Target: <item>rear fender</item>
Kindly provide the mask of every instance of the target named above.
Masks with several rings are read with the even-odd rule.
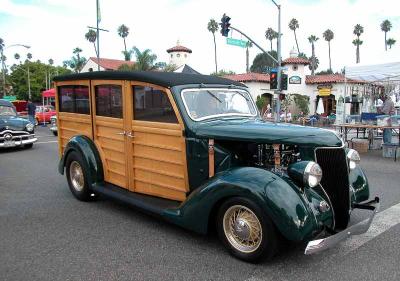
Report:
[[[315,217],[309,203],[307,203],[307,196],[303,196],[298,188],[289,179],[281,177],[269,171],[263,169],[250,167],[243,167],[241,168],[234,168],[220,173],[215,176],[206,183],[191,193],[191,194],[179,209],[178,215],[173,210],[165,211],[166,218],[184,227],[200,233],[206,233],[209,221],[211,212],[220,206],[224,200],[233,197],[244,197],[249,199],[258,204],[271,219],[283,236],[292,241],[300,241],[311,237],[314,231],[318,228]]]
[[[91,185],[104,182],[104,176],[102,162],[100,156],[97,149],[92,140],[85,136],[81,135],[78,135],[71,138],[68,143],[64,151],[64,153],[59,163],[58,169],[60,174],[64,174],[64,170],[69,153],[73,151],[78,153],[82,156],[84,163],[83,163],[85,170],[90,172],[89,180]]]

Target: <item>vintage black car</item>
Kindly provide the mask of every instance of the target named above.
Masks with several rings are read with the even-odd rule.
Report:
[[[56,99],[60,161],[59,172],[66,175],[70,190],[78,200],[88,201],[100,194],[121,200],[182,227],[201,233],[207,233],[214,225],[224,245],[237,257],[247,261],[254,261],[264,257],[271,257],[276,253],[280,241],[309,242],[304,253],[309,254],[321,251],[354,234],[360,234],[367,230],[379,206],[379,198],[368,201],[369,195],[368,181],[359,165],[360,158],[357,151],[346,148],[342,140],[333,132],[315,128],[267,122],[262,120],[249,92],[243,84],[213,76],[152,72],[90,72],[56,77]],[[371,211],[367,223],[348,227],[351,212],[355,207]]]
[[[18,116],[15,108],[12,103],[6,100],[0,99],[0,148],[8,147],[23,146],[30,149],[37,140],[34,133],[34,125],[27,120]]]

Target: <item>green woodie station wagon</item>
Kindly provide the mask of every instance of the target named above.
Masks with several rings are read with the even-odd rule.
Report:
[[[66,175],[70,190],[77,199],[87,201],[100,194],[121,200],[182,227],[204,234],[214,225],[222,242],[233,255],[248,262],[271,257],[277,252],[280,237],[296,242],[309,241],[304,254],[316,253],[334,245],[352,235],[366,232],[379,206],[379,197],[369,201],[368,181],[358,164],[361,159],[355,150],[345,148],[342,140],[330,131],[316,128],[266,122],[261,119],[251,96],[243,84],[212,76],[154,72],[90,72],[56,77],[56,99],[60,161],[59,172]],[[355,208],[370,210],[370,216],[366,223],[348,227],[351,212]]]

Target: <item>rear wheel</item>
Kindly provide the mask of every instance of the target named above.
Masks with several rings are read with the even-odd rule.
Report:
[[[28,149],[33,147],[33,143],[29,143],[31,144],[26,144],[25,143],[24,148],[27,148]]]
[[[56,136],[58,135],[58,132],[56,131],[52,131],[53,135]]]
[[[217,225],[218,235],[231,254],[240,259],[251,262],[255,262],[265,258],[269,259],[273,257],[277,250],[278,243],[274,225],[257,204],[246,198],[231,198],[224,202],[219,210],[217,218]]]
[[[88,178],[89,174],[85,169],[83,164],[83,160],[80,154],[74,151],[73,151],[67,156],[66,167],[66,175],[69,186],[72,193],[78,200],[85,201],[89,201],[91,198],[92,191],[90,190],[88,182]]]

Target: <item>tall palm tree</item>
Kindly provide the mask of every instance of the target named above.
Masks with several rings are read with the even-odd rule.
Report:
[[[253,47],[253,46],[252,42],[248,41],[246,47],[246,72],[248,73],[250,72],[249,59],[249,48]]]
[[[152,54],[150,49],[145,49],[144,51],[140,51],[137,47],[133,47],[132,50],[136,57],[136,61],[132,68],[135,70],[141,70],[146,71],[153,70],[156,68],[154,64],[157,58],[156,54]]]
[[[18,60],[20,59],[20,55],[17,53],[15,53],[14,56],[15,59]]]
[[[273,50],[272,43],[273,40],[278,38],[278,33],[276,31],[269,27],[266,31],[265,34],[266,39],[270,41],[270,47],[271,51]]]
[[[97,49],[96,44],[97,34],[95,30],[91,29],[89,29],[87,33],[85,35],[86,40],[87,40],[92,43],[93,43],[93,44],[95,51],[96,57],[98,53],[97,54]]]
[[[360,61],[360,55],[359,46],[363,44],[363,41],[357,38],[356,40],[355,38],[352,42],[356,47],[356,63],[359,63]]]
[[[331,47],[330,42],[334,37],[334,32],[329,29],[327,29],[323,34],[324,39],[328,42],[328,47],[329,63],[329,68],[332,72],[331,63]]]
[[[217,32],[219,28],[219,26],[217,22],[213,19],[210,19],[207,26],[208,31],[212,33],[214,42],[214,52],[215,66],[215,70],[216,74],[218,72],[217,61],[217,50],[215,36],[215,32]]]
[[[385,49],[387,52],[387,33],[392,27],[392,25],[390,21],[386,19],[386,20],[383,21],[380,26],[382,31],[384,32],[385,45]]]
[[[390,39],[387,39],[387,44],[389,47],[390,50],[393,44],[394,45],[396,42],[396,40],[392,38],[388,38]]]
[[[74,68],[75,72],[80,72],[82,68],[85,61],[85,58],[81,58],[80,55],[80,54],[82,51],[83,50],[78,47],[77,47],[73,49],[73,55],[74,53],[76,55],[76,59],[74,56],[72,59],[72,64],[69,65],[71,66],[69,67]]]
[[[27,53],[27,59],[30,60],[32,59],[32,54],[31,53]]]
[[[290,22],[289,23],[289,27],[294,33],[295,40],[297,48],[298,53],[300,53],[299,47],[297,39],[296,30],[297,29],[299,28],[299,24],[297,20],[298,19],[292,18]]]
[[[49,65],[53,65],[54,63],[54,61],[51,57],[48,61]]]
[[[353,35],[354,33],[357,37],[357,39],[352,42],[356,47],[356,63],[359,63],[360,61],[360,52],[359,48],[361,44],[362,46],[363,41],[361,40],[360,39],[361,34],[364,32],[364,27],[359,24],[358,24],[354,26]]]
[[[123,24],[119,26],[117,32],[118,30],[118,35],[123,38],[124,46],[124,52],[125,60],[128,61],[130,60],[130,52],[127,52],[126,43],[126,38],[129,34],[129,28],[125,25]]]
[[[319,38],[314,35],[310,35],[308,38],[308,40],[311,45],[312,49],[311,66],[311,75],[314,75],[314,72],[316,68],[315,50],[315,42],[319,40]]]

